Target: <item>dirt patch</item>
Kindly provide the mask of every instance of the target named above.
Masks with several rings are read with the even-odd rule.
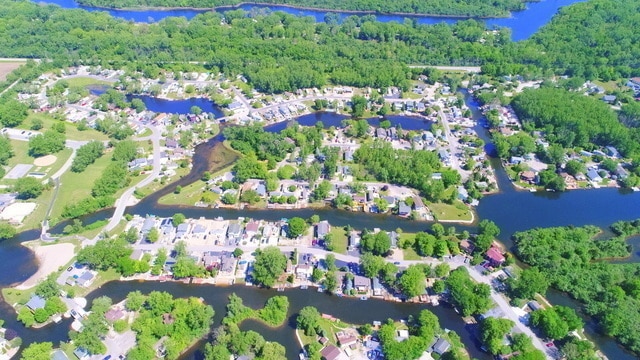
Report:
[[[52,155],[48,155],[34,159],[34,165],[40,167],[50,166],[54,164],[56,162],[57,158],[56,156]]]
[[[16,69],[20,66],[26,63],[24,62],[0,62],[0,81],[4,81],[6,78],[7,74],[11,73],[12,71]]]
[[[36,273],[16,288],[21,289],[27,289],[37,285],[39,281],[45,278],[50,274],[58,270],[59,267],[68,263],[74,257],[74,245],[69,243],[60,243],[62,244],[46,245],[36,245],[34,248],[35,255],[39,263],[39,267]]]

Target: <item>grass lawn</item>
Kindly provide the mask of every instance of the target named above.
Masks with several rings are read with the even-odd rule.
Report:
[[[65,80],[69,85],[69,87],[83,87],[91,85],[109,85],[113,84],[107,81],[100,80],[89,77],[76,77],[72,78],[65,79]]]
[[[422,257],[417,254],[413,248],[406,248],[408,249],[403,249],[404,260],[422,260]]]
[[[347,235],[343,227],[333,226],[330,231],[330,233],[332,236],[332,242],[334,245],[334,252],[345,254],[347,253],[348,240]]]
[[[65,205],[75,203],[89,196],[94,183],[102,174],[104,170],[111,162],[111,158],[110,154],[105,154],[90,165],[82,173],[76,173],[69,171],[62,175],[61,180],[60,187],[56,201],[51,214],[51,218],[55,220],[59,218]]]
[[[107,135],[93,129],[88,129],[80,132],[73,123],[66,122],[66,130],[65,135],[67,139],[72,140],[84,141],[95,140],[104,141],[109,139]],[[41,120],[43,124],[43,128],[37,131],[43,132],[51,128],[55,123],[59,121],[44,113],[30,113],[29,115],[18,128],[22,129],[29,130],[33,119],[37,119]]]
[[[471,221],[473,217],[471,212],[465,205],[460,202],[457,202],[452,205],[444,203],[432,203],[427,206],[432,212],[437,221]]]
[[[193,206],[196,202],[200,201],[204,188],[206,184],[202,181],[199,180],[182,188],[182,190],[180,194],[171,193],[166,195],[159,199],[158,203],[165,205],[186,205]]]
[[[31,297],[35,290],[35,287],[30,289],[24,290],[19,290],[8,287],[2,289],[2,294],[6,302],[11,305],[17,304],[24,305]]]
[[[52,189],[46,191],[39,197],[35,201],[37,205],[36,209],[29,215],[24,219],[22,224],[17,230],[22,231],[33,229],[37,229],[41,228],[41,224],[45,217],[48,209],[52,200],[54,191]],[[31,202],[35,202],[32,199]]]

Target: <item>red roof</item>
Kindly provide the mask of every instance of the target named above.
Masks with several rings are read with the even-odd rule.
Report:
[[[501,263],[505,261],[505,257],[504,256],[500,251],[500,250],[495,247],[491,247],[487,252],[486,254],[489,259],[496,263]]]

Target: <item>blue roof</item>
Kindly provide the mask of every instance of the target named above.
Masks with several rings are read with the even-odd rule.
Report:
[[[26,304],[26,306],[32,310],[40,309],[45,307],[46,300],[43,298],[37,295],[33,295],[30,299]]]

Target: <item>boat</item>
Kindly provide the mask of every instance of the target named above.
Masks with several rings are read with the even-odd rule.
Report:
[[[368,297],[366,296],[362,296],[361,295],[360,300],[368,300]]]

